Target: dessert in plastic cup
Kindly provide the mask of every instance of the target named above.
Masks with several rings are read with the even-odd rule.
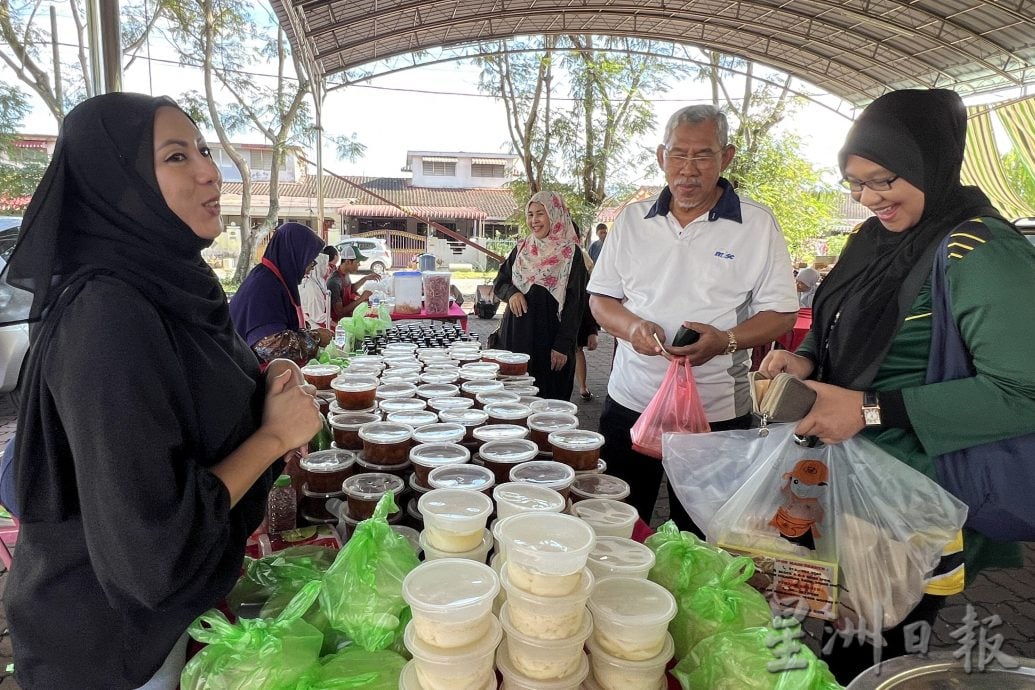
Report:
[[[597,536],[613,536],[631,538],[636,522],[639,518],[636,508],[626,503],[609,499],[596,498],[583,500],[573,504],[570,513],[590,524]]]
[[[477,408],[482,409],[489,405],[509,403],[519,404],[520,395],[503,390],[497,390],[499,391],[481,392],[476,394],[475,399]]]
[[[527,374],[529,358],[531,357],[527,354],[510,352],[512,353],[501,353],[496,356],[495,360],[499,365],[499,374],[506,376],[522,376]]]
[[[331,381],[341,373],[341,366],[330,364],[308,364],[301,367],[300,370],[307,383],[314,386],[319,390],[326,390],[330,389]]]
[[[459,387],[455,385],[446,383],[430,383],[421,385],[416,388],[416,396],[428,400],[434,398],[455,396],[459,396]]]
[[[462,425],[454,423],[440,422],[436,421],[422,426],[414,430],[413,439],[414,443],[457,443],[461,442],[467,433],[467,429]]]
[[[473,430],[473,437],[478,441],[484,444],[492,441],[516,439],[527,439],[530,431],[524,426],[512,424],[486,424]]]
[[[548,596],[561,596],[569,594],[579,586],[579,573],[583,571],[589,554],[595,544],[595,536],[591,528],[583,521],[568,515],[549,512],[530,512],[509,517],[501,526],[500,533],[507,559],[507,570],[513,583],[528,592]]]
[[[491,471],[486,468],[470,464],[463,464],[459,465],[448,465],[433,469],[428,476],[428,484],[433,489],[458,489],[481,492],[487,497],[491,497],[491,492],[495,484],[495,479]]]
[[[471,409],[474,405],[474,401],[468,398],[459,396],[443,397],[432,398],[428,400],[428,404],[429,408],[439,413],[446,410],[460,410]]]
[[[442,409],[439,413],[439,420],[443,422],[462,424],[465,428],[465,434],[463,442],[468,443],[475,441],[474,430],[486,423],[488,416],[483,410],[469,409]]]
[[[381,421],[380,415],[372,412],[344,412],[340,414],[332,414],[328,419],[335,442],[340,449],[359,450],[364,446],[362,440],[359,436],[359,430],[363,425],[374,422]]]
[[[403,480],[395,475],[384,473],[361,473],[352,476],[345,480],[342,491],[347,494],[348,516],[355,520],[363,520],[371,517],[378,501],[386,493],[392,491],[395,496],[399,496],[405,487]]]
[[[429,371],[426,365],[424,372],[419,377],[420,384],[455,384],[459,379],[459,370],[448,371],[440,369]]]
[[[493,497],[496,503],[497,515],[500,520],[513,515],[528,512],[562,512],[565,507],[565,501],[559,493],[547,487],[539,486],[525,482],[507,482],[494,486]]]
[[[427,408],[427,402],[419,398],[413,397],[411,398],[398,398],[388,399],[380,401],[379,406],[380,411],[387,415],[396,412],[404,411],[423,410]]]
[[[420,410],[407,410],[388,413],[384,421],[395,423],[399,423],[409,425],[415,429],[428,424],[436,423],[438,420],[438,416],[436,412],[425,409]]]
[[[617,477],[601,473],[577,473],[575,479],[570,488],[570,495],[573,503],[592,498],[606,498],[621,501],[628,497],[630,493],[630,487],[628,483]]]
[[[530,439],[539,447],[540,451],[552,452],[548,439],[551,432],[578,429],[578,419],[574,414],[558,413],[538,413],[534,412],[527,419],[527,425],[530,430]]]
[[[381,384],[377,389],[375,395],[378,400],[389,400],[411,398],[416,396],[416,386],[411,383],[399,382],[395,382],[385,383],[383,380]]]
[[[402,463],[380,464],[368,462],[363,456],[362,451],[356,461],[355,473],[385,473],[394,475],[399,477],[405,481],[412,473],[412,465],[408,459]]]
[[[474,400],[479,393],[498,392],[503,391],[504,385],[502,382],[490,379],[478,379],[463,382],[460,387],[462,396]]]
[[[346,374],[334,378],[330,384],[335,393],[336,401],[341,408],[347,410],[365,410],[374,404],[376,391],[378,386],[378,379],[373,376],[352,375]]]
[[[424,519],[424,534],[429,545],[436,550],[452,553],[467,552],[477,548],[483,540],[486,525],[493,508],[492,501],[482,493],[460,489],[436,489],[421,496],[418,503],[418,507]]]
[[[518,586],[510,578],[510,569],[505,561],[500,572],[501,585],[506,593],[506,601],[509,606],[509,618],[514,627],[526,635],[543,639],[561,639],[571,637],[580,629],[587,614],[586,604],[595,582],[591,573],[586,568],[581,572],[576,584],[576,588],[568,594],[555,596],[533,594]]]
[[[532,441],[524,439],[512,439],[485,442],[479,449],[479,457],[485,467],[492,471],[498,483],[503,483],[508,481],[511,469],[517,465],[534,459],[539,454],[539,449]]]
[[[439,467],[457,464],[467,464],[470,460],[470,451],[459,444],[453,443],[429,443],[416,445],[410,451],[409,457],[418,483],[430,489],[428,482],[430,472]]]
[[[307,483],[302,485],[302,495],[299,507],[299,511],[306,516],[311,523],[326,523],[337,522],[337,515],[329,511],[326,504],[328,500],[333,499],[343,500],[346,496],[342,491],[320,492],[312,490]]]
[[[666,634],[666,638],[661,652],[655,658],[639,661],[632,661],[621,659],[607,653],[597,643],[594,635],[587,640],[587,646],[590,656],[591,674],[585,685],[592,688],[588,681],[593,680],[595,685],[602,690],[664,690],[667,686],[665,670],[674,653],[674,644],[670,635]]]
[[[579,629],[571,637],[545,640],[522,632],[515,627],[510,619],[508,603],[501,607],[499,619],[505,634],[505,658],[514,671],[530,680],[544,680],[573,679],[585,665],[587,671],[586,657],[583,650],[584,644],[592,632],[593,623],[590,615],[584,615]]]
[[[600,451],[604,443],[604,437],[599,433],[586,430],[572,429],[552,432],[548,436],[548,441],[554,460],[568,465],[577,471],[594,469],[600,457]]]
[[[646,579],[656,560],[654,552],[645,545],[628,538],[604,536],[598,536],[595,545],[588,558],[587,565],[598,581],[611,577],[626,577]]]
[[[669,639],[667,631],[669,622],[674,618],[677,608],[675,599],[663,586],[645,579],[621,577],[612,577],[598,582],[587,604],[594,617],[594,641],[605,653],[620,659],[630,661],[642,661],[655,658],[661,653]]]
[[[570,487],[575,477],[575,472],[569,465],[549,460],[533,460],[513,467],[510,472],[509,481],[526,482],[548,487],[558,492],[567,500],[570,492]]]
[[[356,457],[354,453],[347,450],[331,449],[307,454],[300,460],[299,464],[306,476],[306,483],[310,491],[317,493],[330,493],[341,492],[344,480],[353,474]]]
[[[468,551],[460,552],[444,551],[437,549],[428,542],[426,528],[420,534],[420,545],[424,552],[425,561],[440,559],[467,559],[484,564],[488,559],[488,555],[492,547],[492,535],[488,529],[483,529],[482,538],[477,547]]]
[[[358,434],[363,443],[362,458],[370,463],[382,465],[401,464],[408,461],[408,456],[414,431],[413,427],[406,424],[387,422],[373,422],[360,427]]]
[[[532,413],[531,409],[527,406],[520,403],[520,396],[513,402],[505,402],[483,403],[483,408],[489,415],[489,424],[511,424],[527,426],[527,419]],[[499,393],[487,395],[500,395]]]
[[[489,566],[466,559],[447,558],[427,561],[408,573],[402,584],[402,596],[410,606],[413,618],[414,631],[418,638],[429,645],[443,649],[463,647],[473,644],[487,634],[491,628],[492,602],[500,588],[498,576]]]
[[[534,413],[558,413],[575,415],[578,410],[578,406],[572,402],[550,399],[543,399],[530,404]]]

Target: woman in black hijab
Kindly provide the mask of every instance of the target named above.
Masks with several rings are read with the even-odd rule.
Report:
[[[273,464],[287,451],[305,443],[320,427],[318,406],[283,366],[264,383],[255,356],[234,332],[222,287],[200,254],[219,233],[219,173],[195,124],[170,99],[119,93],[91,98],[67,114],[52,161],[27,210],[21,236],[4,277],[10,284],[33,292],[31,347],[23,371],[13,472],[22,523],[17,553],[4,595],[20,686],[27,688],[137,688],[153,677],[164,662],[175,687],[187,625],[228,593],[240,571],[246,539],[262,520]]]
[[[806,379],[819,396],[811,412],[798,425],[795,432],[835,444],[861,433],[915,469],[935,479],[935,458],[945,453],[1035,432],[1035,372],[1029,357],[1035,337],[1035,250],[993,207],[983,191],[960,184],[966,129],[966,110],[958,94],[944,90],[890,92],[869,105],[854,124],[839,155],[841,171],[852,196],[875,214],[854,231],[837,263],[815,294],[812,330],[795,353],[772,351],[759,368],[770,375],[785,371]],[[965,528],[960,544],[951,545],[929,580],[921,603],[900,625],[884,632],[883,659],[909,652],[903,630],[912,624],[932,623],[947,595],[958,593],[984,565],[1020,566],[1020,550],[1016,544],[993,541]],[[927,384],[932,332],[932,270],[935,248],[952,232],[945,279],[952,301],[952,315],[973,361],[974,376]],[[828,661],[840,682],[846,683],[874,661],[873,647],[838,638]]]

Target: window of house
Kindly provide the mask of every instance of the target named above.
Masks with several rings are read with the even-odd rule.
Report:
[[[269,171],[271,169],[273,157],[273,152],[269,150],[252,150],[250,154],[251,165],[252,169]],[[279,164],[279,171],[287,171],[287,157],[286,154],[281,157]]]
[[[501,164],[494,164],[474,163],[472,166],[472,177],[479,178],[500,178],[505,177],[505,166]]]
[[[449,162],[445,161],[435,161],[423,160],[422,165],[423,176],[445,176],[456,177],[456,161]]]

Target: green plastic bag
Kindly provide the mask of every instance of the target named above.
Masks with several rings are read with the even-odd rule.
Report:
[[[399,686],[399,678],[407,660],[398,654],[389,650],[367,651],[353,646],[321,660],[320,664],[311,668],[309,672],[296,685],[295,690],[396,690]]]
[[[692,533],[679,531],[674,522],[668,521],[659,527],[656,533],[648,537],[644,543],[656,554],[656,562],[649,574],[649,579],[661,585],[671,592],[678,599],[685,594],[689,594],[718,577],[732,560],[731,555],[701,540]]]
[[[328,547],[307,545],[287,548],[259,559],[245,558],[244,573],[231,592],[228,601],[231,610],[235,611],[240,604],[254,602],[258,595],[263,603],[274,596],[289,593],[288,600],[309,581],[321,579],[336,557],[337,551]]]
[[[784,619],[793,625],[786,627],[754,627],[735,632],[721,632],[702,639],[672,671],[684,690],[833,690],[841,688],[828,668],[801,640],[801,627],[791,619]]]
[[[196,619],[188,629],[191,637],[207,646],[187,663],[181,674],[180,690],[294,690],[296,683],[318,659],[323,641],[323,634],[301,618],[317,598],[321,588],[320,581],[311,581],[303,587],[279,616],[273,619],[240,619],[232,625],[220,611],[212,610]]]
[[[692,592],[677,597],[677,614],[669,626],[675,645],[675,655],[678,660],[684,658],[697,643],[715,633],[728,631],[733,632],[748,628],[768,625],[772,615],[768,601],[756,590],[745,583],[753,575],[755,568],[754,563],[750,558],[737,557],[730,562],[718,578]]]
[[[334,628],[343,632],[356,644],[369,651],[388,648],[402,631],[401,617],[406,606],[402,596],[402,581],[420,562],[406,538],[390,529],[386,516],[397,510],[391,491],[380,499],[371,518],[361,522],[324,577],[320,600],[321,607]]]

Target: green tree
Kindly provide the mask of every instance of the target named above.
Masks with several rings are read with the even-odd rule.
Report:
[[[1003,158],[1003,164],[1010,186],[1025,203],[1031,213],[1035,215],[1035,174],[1026,166],[1024,161],[1015,149],[1011,149]]]
[[[25,149],[14,146],[17,131],[21,126],[23,119],[31,110],[27,97],[14,85],[0,84],[0,212],[7,213],[20,210],[25,206],[18,200],[31,196],[41,180],[47,165],[47,156],[43,151]]]

